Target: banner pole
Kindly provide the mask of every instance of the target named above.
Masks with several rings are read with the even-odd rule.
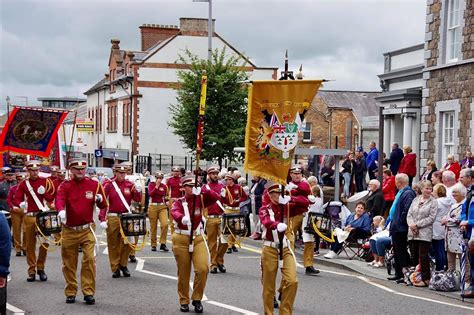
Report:
[[[76,123],[77,117],[77,110],[75,110],[74,115],[73,127],[72,129],[70,143],[69,148],[67,148],[66,153],[66,163],[68,163],[70,156],[70,155],[72,148],[73,137],[75,130]],[[66,142],[66,139],[65,140]]]

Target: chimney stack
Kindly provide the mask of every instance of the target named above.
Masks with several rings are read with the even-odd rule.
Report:
[[[179,29],[177,26],[171,25],[144,24],[143,24],[140,28],[141,36],[141,51],[145,51],[159,42],[165,40],[174,36],[179,33]]]

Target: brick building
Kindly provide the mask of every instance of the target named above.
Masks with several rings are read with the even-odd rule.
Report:
[[[377,92],[343,91],[320,90],[314,99],[311,107],[305,117],[302,134],[301,147],[330,148],[336,148],[336,137],[337,139],[337,148],[345,148],[354,150],[357,146],[363,146],[366,150],[370,141],[378,142],[378,118],[380,103],[374,99],[381,93]]]
[[[111,40],[111,47],[106,75],[86,92],[89,117],[95,120],[96,131],[88,136],[88,141],[93,145],[88,145],[91,155],[94,148],[102,148],[103,156],[95,161],[97,166],[109,166],[117,160],[131,160],[135,155],[166,154],[186,156],[187,152],[168,126],[170,105],[176,102],[178,82],[177,71],[189,69],[190,65],[179,62],[179,56],[187,49],[202,59],[207,59],[208,39],[208,19],[180,18],[180,26],[147,24],[140,26],[141,46],[139,50],[122,50],[118,39]],[[215,32],[213,32],[212,48],[221,51],[224,47],[228,56],[240,57],[245,61],[243,68],[252,80],[276,79],[278,68],[262,68],[257,66]],[[214,31],[214,20],[212,26]]]
[[[446,162],[447,154],[454,154],[457,159],[462,159],[465,151],[474,149],[474,119],[473,115],[474,107],[474,0],[427,0],[427,8],[424,59],[422,100],[421,143],[420,165],[425,167],[427,160],[434,160],[440,167]]]

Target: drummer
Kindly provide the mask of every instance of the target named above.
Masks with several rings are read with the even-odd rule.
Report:
[[[162,171],[156,171],[155,176],[151,178],[148,187],[149,201],[148,215],[150,222],[151,243],[152,251],[157,251],[157,224],[159,219],[160,225],[160,251],[168,252],[169,250],[166,245],[168,226],[168,211],[165,199],[168,187],[162,182],[164,175]]]
[[[181,185],[181,170],[178,166],[173,166],[171,170],[172,177],[167,179],[166,183],[168,190],[168,209],[172,209],[174,203],[177,199],[182,197],[183,193]],[[170,229],[172,235],[175,227],[173,220],[171,216],[171,212],[170,210],[169,215]]]
[[[225,191],[222,192],[222,199],[221,199],[225,209],[225,213],[234,214],[240,214],[240,209],[239,207],[240,203],[248,199],[248,196],[240,185],[236,183],[238,174],[228,172],[225,176]],[[238,252],[238,251],[235,245],[235,236],[230,235],[228,239],[228,246],[227,253]]]
[[[40,162],[36,160],[29,160],[26,165],[29,177],[24,181],[19,184],[13,200],[13,210],[19,212],[25,209],[26,215],[24,220],[25,228],[25,238],[28,269],[28,274],[27,281],[32,282],[36,280],[36,272],[41,281],[47,281],[48,277],[44,271],[48,245],[46,242],[40,246],[38,258],[36,255],[36,236],[37,232],[36,223],[36,217],[40,211],[47,211],[43,201],[53,202],[55,193],[54,186],[50,179],[40,178],[39,175]],[[24,201],[26,198],[26,206]]]
[[[96,240],[93,229],[95,229],[93,216],[96,204],[99,208],[105,209],[108,206],[104,191],[101,184],[85,176],[87,161],[84,159],[74,159],[69,162],[69,167],[73,178],[61,184],[58,191],[55,202],[56,208],[63,224],[61,253],[63,262],[63,272],[66,283],[65,291],[66,299],[66,303],[74,303],[78,287],[76,273],[78,258],[78,249],[80,245],[83,253],[81,271],[81,287],[85,303],[91,305],[96,303],[94,298],[95,290],[96,269],[95,260],[95,246]]]
[[[303,228],[303,238],[304,246],[303,257],[303,261],[305,269],[305,274],[309,276],[315,276],[321,272],[314,268],[314,253],[315,243],[321,239],[313,234],[307,233]],[[311,188],[312,194],[307,197],[310,202],[308,213],[307,211],[303,220],[303,227],[307,226],[309,218],[309,213],[323,213],[322,206],[323,208],[323,201],[320,195],[320,188],[317,184]]]
[[[131,182],[125,179],[126,174],[128,171],[128,167],[124,165],[117,165],[114,167],[115,173],[115,179],[112,180],[104,187],[106,199],[108,200],[109,207],[107,213],[105,209],[101,209],[100,214],[101,227],[107,230],[108,254],[113,278],[120,278],[120,270],[124,277],[130,277],[130,272],[127,267],[130,247],[121,236],[120,229],[121,224],[120,215],[124,213],[129,213],[132,200],[138,202],[141,200],[141,189]]]

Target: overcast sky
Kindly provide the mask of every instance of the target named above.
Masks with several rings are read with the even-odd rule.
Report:
[[[258,67],[283,67],[285,49],[289,49],[290,61],[290,70],[296,70],[302,64],[306,78],[323,78],[337,80],[326,84],[325,89],[380,91],[377,75],[383,72],[383,53],[424,42],[426,0],[224,0],[213,0],[213,16],[216,20],[216,32],[239,50],[247,54]],[[0,0],[1,23],[0,51],[1,57],[0,74],[1,108],[5,110],[5,97],[10,96],[13,104],[25,105],[27,96],[30,105],[39,103],[36,98],[56,96],[84,97],[83,92],[100,80],[107,71],[111,37],[121,39],[121,49],[140,50],[139,26],[145,23],[179,25],[179,17],[195,17],[208,18],[208,4],[184,0],[111,1],[106,0]]]

